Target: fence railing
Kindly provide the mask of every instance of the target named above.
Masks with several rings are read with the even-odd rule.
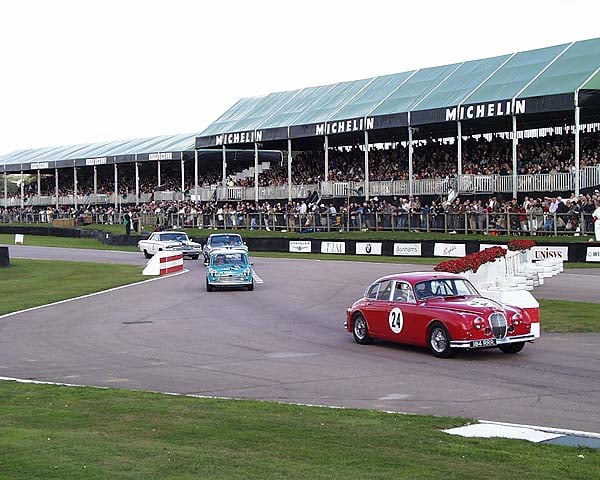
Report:
[[[162,191],[141,194],[138,199],[135,194],[119,195],[115,198],[115,194],[79,195],[76,200],[73,195],[59,197],[58,201],[59,205],[86,205],[146,203],[152,201],[179,201],[184,200],[215,201],[251,201],[255,199],[256,191],[254,187],[236,187],[208,186],[199,188],[197,192],[193,189],[186,192]],[[413,195],[445,195],[451,187],[463,194],[513,193],[513,177],[509,175],[468,175],[452,178],[415,179],[413,183]],[[575,190],[575,175],[571,173],[551,173],[547,174],[516,175],[517,193],[554,192],[569,192]],[[292,198],[306,198],[310,192],[318,191],[320,196],[328,198],[355,197],[360,188],[365,195],[365,182],[333,182],[329,181],[318,184],[300,185],[292,185],[291,192]],[[409,192],[409,180],[397,180],[393,181],[369,181],[369,196],[407,196]],[[289,190],[287,185],[258,187],[258,201],[281,199],[288,199]],[[586,167],[580,170],[580,189],[600,186],[600,166]],[[56,196],[29,196],[23,200],[24,206],[43,206],[56,204]],[[18,207],[22,204],[19,196],[4,199],[0,195],[0,207]]]
[[[565,235],[574,236],[594,235],[594,223],[591,214],[555,214],[546,213],[534,214],[512,213],[450,213],[436,214],[432,212],[418,213],[375,212],[371,213],[358,212],[344,213],[312,213],[308,214],[259,212],[255,213],[221,212],[214,212],[158,214],[146,213],[139,216],[139,222],[145,231],[153,231],[158,224],[163,228],[239,229],[286,231],[293,231],[301,233],[343,231],[393,231],[434,232],[452,234],[521,235],[558,236]],[[37,213],[15,212],[0,212],[0,223],[51,223],[55,218],[72,218],[69,214],[61,213],[48,214],[44,211]],[[92,223],[103,224],[122,224],[122,217],[118,211],[86,215]]]

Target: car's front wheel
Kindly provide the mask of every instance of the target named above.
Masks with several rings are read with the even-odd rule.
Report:
[[[207,278],[206,283],[206,288],[207,292],[212,292],[214,287],[209,282]]]
[[[145,248],[143,252],[146,259],[150,259],[152,256]]]
[[[510,354],[514,354],[520,352],[523,348],[525,344],[524,342],[518,342],[516,343],[504,344],[499,346],[499,349],[504,353]]]
[[[372,344],[373,340],[370,336],[368,330],[368,326],[365,318],[361,313],[357,313],[353,318],[353,325],[352,329],[354,338],[356,342],[362,345]]]
[[[254,289],[254,280],[252,283],[247,286],[248,291],[253,291]]]
[[[440,323],[435,323],[429,328],[428,339],[428,346],[433,355],[440,358],[449,358],[452,354],[450,343],[450,336],[446,328]]]

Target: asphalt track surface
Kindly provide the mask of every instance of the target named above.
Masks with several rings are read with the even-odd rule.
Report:
[[[600,334],[542,334],[542,338],[516,355],[506,355],[495,349],[459,353],[452,359],[436,359],[425,349],[386,343],[359,346],[343,328],[345,310],[373,279],[384,274],[432,268],[424,266],[289,259],[254,258],[254,270],[265,283],[257,284],[254,291],[220,291],[209,293],[205,290],[205,267],[201,262],[185,260],[186,273],[0,318],[0,376],[89,385],[212,396],[257,399],[439,415],[461,416],[496,421],[600,432]],[[534,292],[537,297],[600,302],[600,270],[567,270]],[[43,258],[145,265],[142,255],[135,253],[18,246],[10,246],[11,258]]]

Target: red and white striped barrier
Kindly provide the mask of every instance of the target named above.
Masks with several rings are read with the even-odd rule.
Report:
[[[149,260],[143,271],[143,275],[164,275],[181,271],[183,271],[183,254],[163,251],[160,251]]]

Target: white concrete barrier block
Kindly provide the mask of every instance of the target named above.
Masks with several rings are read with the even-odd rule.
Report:
[[[180,253],[160,251],[149,260],[143,271],[143,275],[164,275],[181,271],[183,271],[183,254]]]

